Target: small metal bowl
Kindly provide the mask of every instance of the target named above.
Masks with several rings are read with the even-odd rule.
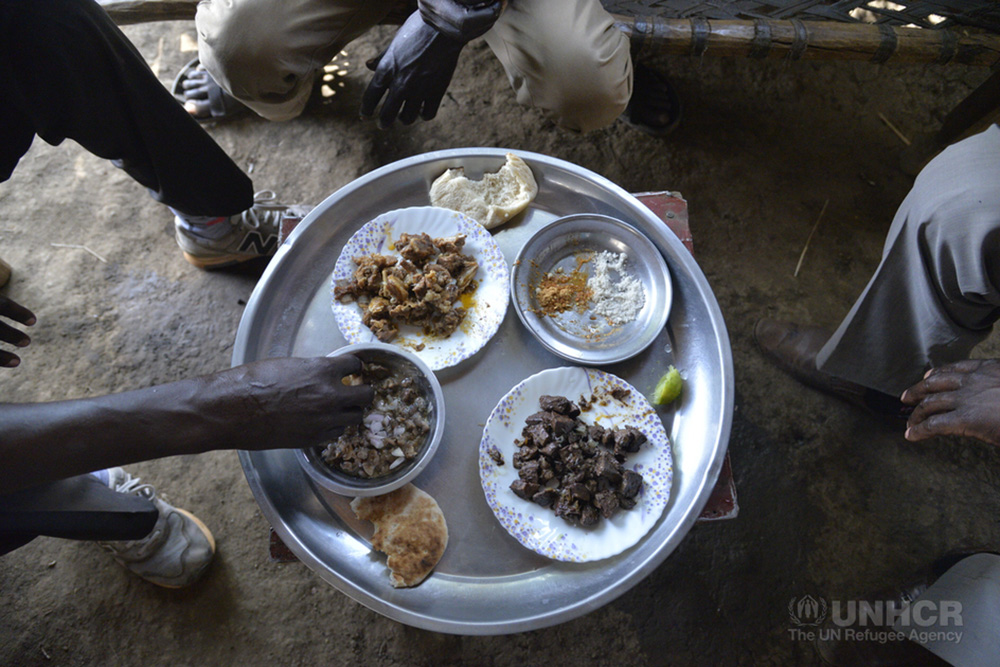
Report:
[[[657,247],[638,230],[622,221],[604,215],[585,213],[559,218],[539,230],[525,242],[515,260],[511,273],[511,298],[518,316],[526,327],[546,349],[560,357],[578,363],[598,365],[615,363],[630,358],[648,347],[665,327],[672,302],[672,283],[666,262]],[[626,255],[627,272],[643,286],[645,302],[635,319],[623,325],[613,326],[596,318],[588,311],[580,313],[570,310],[553,316],[542,313],[536,297],[536,289],[546,274],[560,272],[568,274],[587,265],[587,258],[603,251]]]
[[[374,342],[350,344],[327,355],[336,356],[349,353],[359,357],[362,361],[381,363],[394,370],[401,370],[417,377],[424,396],[428,399],[431,429],[423,446],[416,457],[402,464],[386,475],[369,479],[354,476],[335,469],[322,460],[321,455],[325,445],[297,450],[296,455],[301,466],[312,480],[321,487],[334,493],[347,496],[375,496],[388,493],[405,485],[422,472],[437,451],[445,426],[445,410],[444,397],[439,381],[427,365],[414,354],[396,346]]]

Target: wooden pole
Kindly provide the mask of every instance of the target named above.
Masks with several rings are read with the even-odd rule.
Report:
[[[952,63],[993,67],[1000,62],[1000,35],[972,30],[935,30],[828,21],[777,20],[736,20],[672,19],[615,15],[616,25],[631,38],[635,55],[652,54],[806,60],[844,60],[904,63]]]

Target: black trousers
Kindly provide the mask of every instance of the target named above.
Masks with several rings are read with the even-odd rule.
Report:
[[[159,514],[153,502],[130,494],[117,493],[92,475],[87,474],[0,496],[0,556],[21,546],[40,535],[81,540],[127,540],[144,538],[153,529]]]
[[[161,202],[189,215],[225,216],[237,214],[253,206],[253,187],[250,180],[161,84],[134,46],[94,0],[0,0],[0,182],[7,180],[36,135],[54,146],[71,138],[96,155],[114,161]]]

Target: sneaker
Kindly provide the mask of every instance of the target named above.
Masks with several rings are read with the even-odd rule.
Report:
[[[230,230],[219,238],[208,238],[197,235],[185,228],[179,218],[175,217],[176,239],[186,259],[196,267],[204,269],[217,269],[260,257],[273,256],[279,244],[279,233],[282,223],[297,222],[309,212],[308,206],[280,204],[274,191],[266,190],[254,194],[254,206],[238,215],[218,219],[218,224],[230,224]]]
[[[139,540],[97,542],[101,547],[110,552],[119,563],[133,573],[154,584],[169,588],[181,588],[194,582],[208,569],[216,549],[214,537],[207,527],[196,517],[188,511],[171,506],[156,495],[155,489],[149,484],[140,483],[140,479],[132,476],[120,468],[109,469],[109,487],[120,493],[128,493],[153,501],[159,512],[159,517],[153,529],[147,537]]]

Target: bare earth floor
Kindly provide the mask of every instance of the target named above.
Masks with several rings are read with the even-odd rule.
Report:
[[[347,598],[302,565],[268,560],[267,529],[233,452],[150,462],[131,468],[207,522],[219,540],[218,557],[206,579],[186,591],[161,590],[126,573],[94,545],[41,538],[0,560],[0,663],[21,665],[246,664],[291,665],[509,665],[816,664],[812,644],[792,637],[788,601],[807,595],[845,601],[906,579],[909,573],[952,548],[995,548],[1000,540],[1000,453],[976,442],[949,440],[907,444],[900,428],[799,386],[763,361],[751,338],[752,324],[764,314],[833,326],[842,317],[876,265],[885,231],[912,178],[899,167],[904,144],[879,117],[881,113],[909,137],[935,128],[944,114],[987,76],[987,71],[957,67],[675,59],[662,63],[686,103],[684,124],[668,139],[652,139],[621,124],[581,138],[558,130],[516,103],[500,68],[485,44],[468,48],[439,115],[433,122],[382,131],[356,117],[369,59],[391,34],[381,30],[350,46],[337,96],[282,125],[250,116],[209,130],[260,188],[275,189],[285,201],[317,204],[335,190],[376,167],[426,150],[492,145],[550,154],[600,173],[630,191],[677,190],[688,200],[696,254],[726,317],[734,358],[737,400],[730,449],[741,509],[738,519],[696,526],[672,555],[640,585],[591,614],[549,629],[507,636],[463,637],[417,630],[384,618]],[[40,316],[20,369],[0,373],[0,401],[44,401],[88,396],[151,385],[228,367],[240,315],[263,266],[210,274],[189,267],[174,244],[171,215],[122,172],[71,143],[53,148],[38,141],[0,192],[0,255],[16,272],[5,292]],[[166,85],[188,58],[193,23],[179,22],[126,29]],[[796,277],[792,274],[825,201],[830,202]],[[993,338],[978,353],[996,352]],[[90,251],[53,244],[84,244]]]

